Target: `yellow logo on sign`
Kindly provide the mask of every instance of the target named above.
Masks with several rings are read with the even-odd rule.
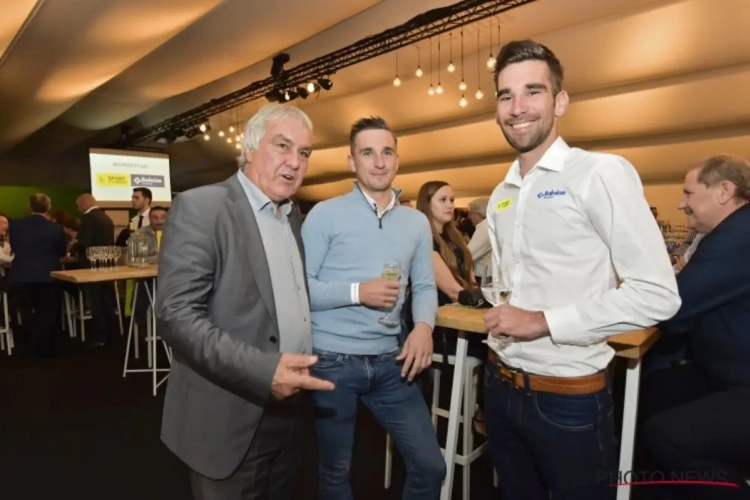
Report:
[[[512,202],[512,198],[506,198],[506,199],[499,201],[497,205],[496,206],[496,211],[500,211],[508,209],[511,206]]]
[[[98,173],[96,179],[96,185],[99,187],[111,187],[126,186],[130,186],[130,174],[116,174]]]

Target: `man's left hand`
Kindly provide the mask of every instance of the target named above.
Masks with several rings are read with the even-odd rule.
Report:
[[[409,381],[413,381],[416,375],[430,366],[432,362],[433,346],[432,331],[426,324],[418,323],[406,339],[402,351],[396,359],[399,361],[404,361],[402,371],[402,377],[408,376]]]
[[[492,336],[506,335],[521,340],[533,340],[544,336],[548,334],[548,326],[543,313],[524,310],[507,304],[504,304],[500,306],[492,308],[485,316],[485,322]]]

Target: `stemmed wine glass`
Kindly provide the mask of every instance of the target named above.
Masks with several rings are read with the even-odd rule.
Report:
[[[401,266],[399,261],[390,260],[385,262],[381,277],[382,279],[396,281],[400,281],[401,273]],[[377,321],[386,326],[398,326],[401,322],[399,317],[394,317],[392,316],[397,309],[395,305],[392,310],[387,313]],[[398,305],[398,298],[396,303]]]
[[[503,269],[493,261],[492,264],[487,266],[481,282],[481,292],[485,299],[495,307],[497,307],[510,302],[512,291],[512,281],[510,272],[506,269]],[[489,335],[485,342],[492,347],[503,349],[513,342],[513,338],[505,335],[498,336]]]

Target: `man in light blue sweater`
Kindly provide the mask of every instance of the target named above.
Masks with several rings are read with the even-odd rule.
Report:
[[[352,500],[349,480],[356,415],[359,400],[367,405],[392,438],[403,456],[408,474],[403,496],[407,500],[437,499],[446,470],[426,403],[413,378],[432,363],[432,333],[437,311],[437,293],[434,279],[431,232],[427,218],[420,212],[397,204],[398,192],[391,187],[399,165],[395,136],[383,119],[373,117],[360,120],[351,129],[349,167],[356,173],[357,181],[351,193],[317,204],[308,215],[302,228],[312,311],[313,348],[320,361],[310,369],[315,376],[335,383],[337,389],[328,393],[310,393],[316,408],[316,425],[319,441],[320,497],[326,500]],[[400,346],[401,324],[398,320],[409,279],[411,283],[414,328]],[[381,278],[388,263],[396,262],[400,269],[399,280]],[[382,321],[386,313],[396,321]]]

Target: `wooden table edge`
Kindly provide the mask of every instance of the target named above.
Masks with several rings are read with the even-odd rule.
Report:
[[[639,359],[643,357],[659,338],[658,328],[650,327],[612,336],[606,341],[615,351],[616,356],[629,359]],[[454,329],[472,333],[483,334],[487,334],[488,330],[483,323],[474,322],[472,330],[466,330],[466,320],[452,317],[440,317],[439,310],[447,310],[454,309],[464,311],[477,311],[470,314],[480,314],[481,309],[472,309],[457,305],[452,304],[443,306],[438,309],[438,316],[436,319],[436,326]],[[628,337],[631,337],[640,332],[645,332],[646,336],[643,342],[637,345],[623,341]]]

